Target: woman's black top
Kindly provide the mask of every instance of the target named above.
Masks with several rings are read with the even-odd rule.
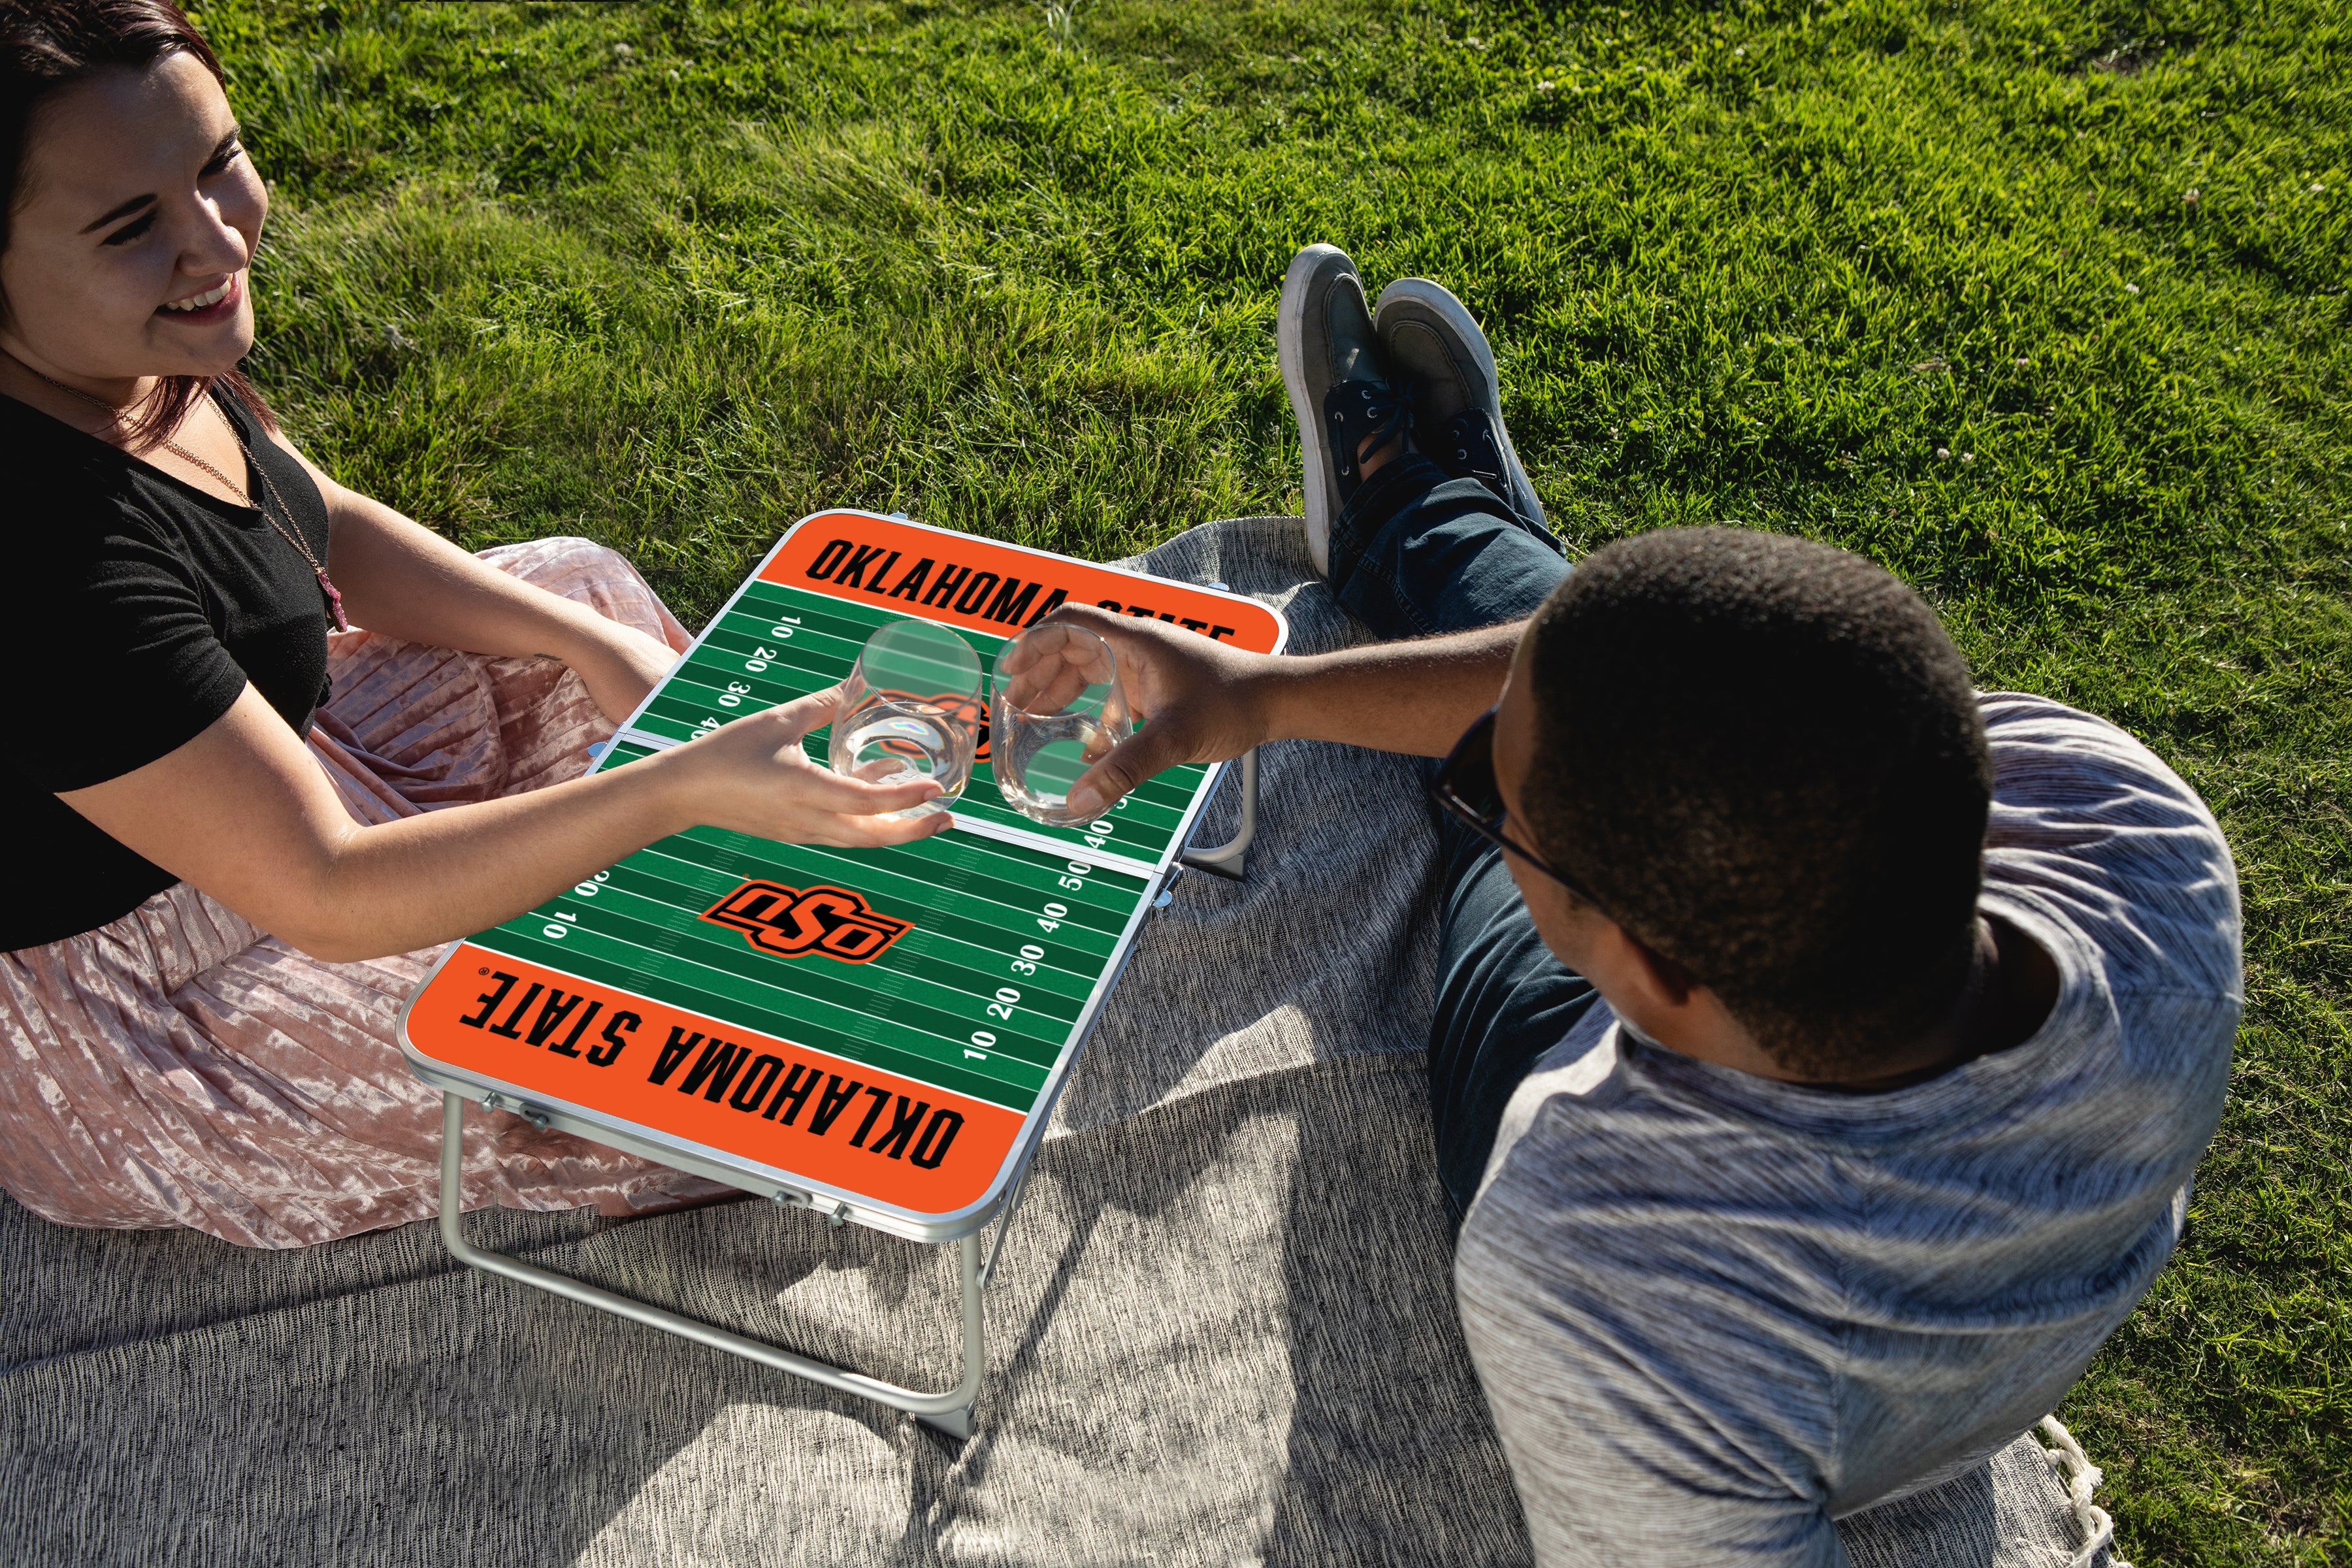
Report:
[[[311,567],[258,510],[216,499],[14,399],[0,395],[0,472],[11,475],[8,537],[16,563],[0,595],[0,668],[10,676],[17,736],[0,768],[0,822],[8,829],[11,851],[0,864],[0,951],[38,945],[107,925],[178,879],[111,838],[57,797],[132,772],[186,743],[227,711],[249,681],[299,735],[328,696],[325,595]],[[328,559],[329,521],[321,494],[307,472],[233,396],[215,395],[318,559]],[[250,472],[239,477],[258,500]]]

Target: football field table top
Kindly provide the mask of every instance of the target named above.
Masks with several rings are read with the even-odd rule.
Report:
[[[425,1081],[732,1184],[923,1241],[949,1241],[985,1224],[1036,1137],[1164,879],[1217,783],[1219,768],[1182,766],[1148,781],[1096,824],[1046,827],[1004,805],[983,746],[950,830],[908,846],[853,850],[789,845],[704,826],[657,841],[518,918],[455,944],[422,982],[401,1018],[404,1053]],[[789,531],[616,735],[593,769],[623,767],[741,716],[833,686],[846,676],[874,629],[908,616],[953,626],[989,668],[1003,642],[1066,600],[1165,620],[1255,651],[1280,652],[1288,633],[1280,614],[1245,598],[866,512],[812,515]],[[819,729],[803,744],[824,766],[829,734]]]

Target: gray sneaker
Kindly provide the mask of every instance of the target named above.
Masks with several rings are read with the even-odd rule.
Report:
[[[1278,362],[1299,428],[1304,467],[1304,500],[1308,546],[1318,570],[1328,574],[1332,524],[1362,480],[1357,455],[1368,440],[1376,447],[1403,429],[1410,410],[1394,391],[1365,300],[1361,280],[1350,258],[1336,247],[1318,244],[1299,251],[1286,269],[1276,323]]]
[[[1418,278],[1395,280],[1381,291],[1374,318],[1377,335],[1396,374],[1409,385],[1415,447],[1452,478],[1475,478],[1503,500],[1529,530],[1558,548],[1542,508],[1509,440],[1502,416],[1496,364],[1489,345],[1473,316],[1456,297],[1434,281]]]

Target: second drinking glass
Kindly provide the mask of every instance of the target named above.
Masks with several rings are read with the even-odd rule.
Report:
[[[869,637],[842,690],[842,701],[831,727],[829,762],[835,772],[870,782],[897,784],[929,778],[940,784],[942,794],[921,805],[885,816],[909,817],[945,809],[963,793],[971,771],[982,712],[981,665],[973,648],[951,628],[911,619],[885,626]]]
[[[1131,716],[1111,647],[1095,633],[1074,626],[1048,623],[1026,630],[998,651],[991,696],[991,765],[1006,802],[1031,818],[1048,825],[1067,826],[1086,819],[1068,806],[1068,794],[1081,775],[1134,731]]]

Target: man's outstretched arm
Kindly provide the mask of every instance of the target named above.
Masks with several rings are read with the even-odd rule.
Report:
[[[1225,762],[1266,741],[1295,739],[1321,740],[1424,756],[1444,755],[1479,713],[1498,700],[1525,621],[1413,642],[1370,644],[1327,654],[1294,658],[1253,654],[1173,626],[1071,604],[1052,617],[1097,632],[1114,647],[1130,701],[1148,724],[1083,775],[1069,797],[1075,809],[1091,816],[1157,773],[1181,763]]]

